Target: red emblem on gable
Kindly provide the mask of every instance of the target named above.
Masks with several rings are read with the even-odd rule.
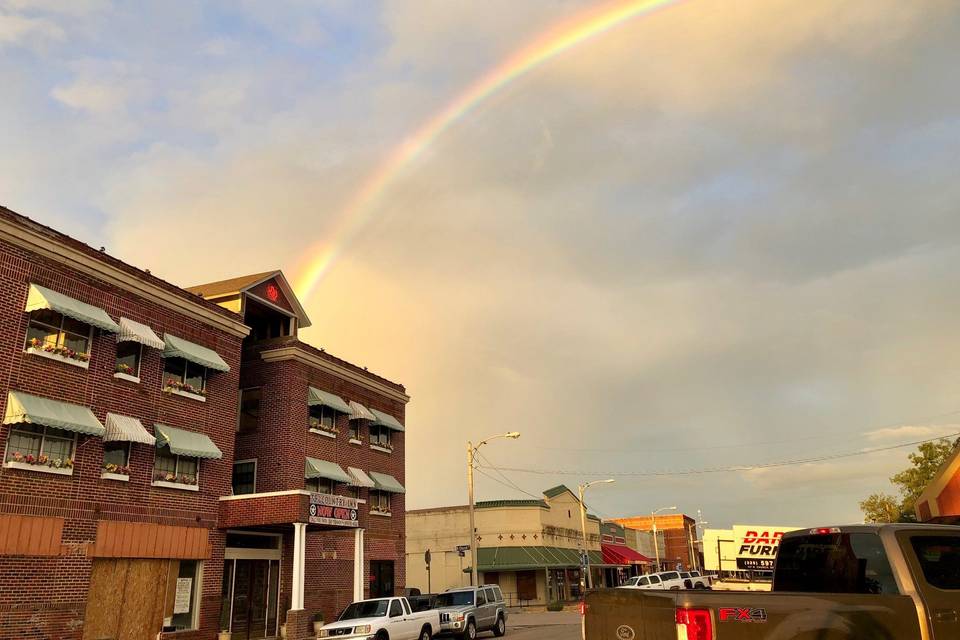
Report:
[[[267,285],[265,293],[267,298],[272,302],[276,302],[279,297],[279,290],[276,285],[271,283],[272,284]]]

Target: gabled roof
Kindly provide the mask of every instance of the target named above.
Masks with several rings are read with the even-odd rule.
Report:
[[[561,484],[546,490],[543,493],[548,499],[557,497],[565,492],[569,493],[572,495],[574,495],[572,491],[566,486]]]
[[[294,291],[281,270],[273,270],[187,287],[186,290],[209,300],[234,295],[240,295],[271,279],[275,279],[282,292],[293,308],[300,328],[310,327],[311,323]]]

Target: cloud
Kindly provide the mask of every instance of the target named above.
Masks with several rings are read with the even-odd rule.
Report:
[[[948,424],[944,425],[907,425],[895,427],[888,427],[864,433],[869,440],[885,443],[905,442],[943,437],[954,436],[960,432],[960,424]]]
[[[7,45],[20,44],[29,41],[59,40],[64,37],[64,31],[53,22],[39,18],[34,18],[13,14],[0,13],[0,47]]]

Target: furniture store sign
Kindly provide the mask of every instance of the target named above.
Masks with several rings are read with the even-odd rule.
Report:
[[[310,498],[308,523],[346,527],[358,527],[358,507],[359,503],[357,499],[345,496],[316,493],[311,493]]]
[[[742,570],[750,570],[771,571],[774,567],[774,563],[781,539],[786,532],[796,530],[796,527],[776,527],[767,525],[749,526],[733,525],[733,536],[737,551],[736,555],[737,569]]]

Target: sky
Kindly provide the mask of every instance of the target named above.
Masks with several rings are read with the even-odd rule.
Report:
[[[616,483],[589,489],[589,507],[603,517],[632,516],[673,504],[719,527],[747,523],[805,526],[860,521],[858,501],[874,491],[891,491],[887,478],[907,465],[907,449],[787,467],[706,474],[639,475],[812,458],[909,442],[960,430],[960,307],[955,284],[960,265],[960,84],[960,8],[952,1],[686,0],[621,25],[552,59],[485,100],[403,167],[346,243],[335,232],[338,216],[392,150],[487,72],[545,31],[596,4],[583,0],[350,0],[113,3],[108,0],[0,0],[0,203],[182,286],[280,267],[295,282],[323,247],[340,255],[303,303],[314,324],[301,338],[407,386],[407,507],[465,504],[465,442],[512,430],[522,437],[483,446],[484,467],[477,479],[477,499],[536,496],[549,487],[618,475]]]

